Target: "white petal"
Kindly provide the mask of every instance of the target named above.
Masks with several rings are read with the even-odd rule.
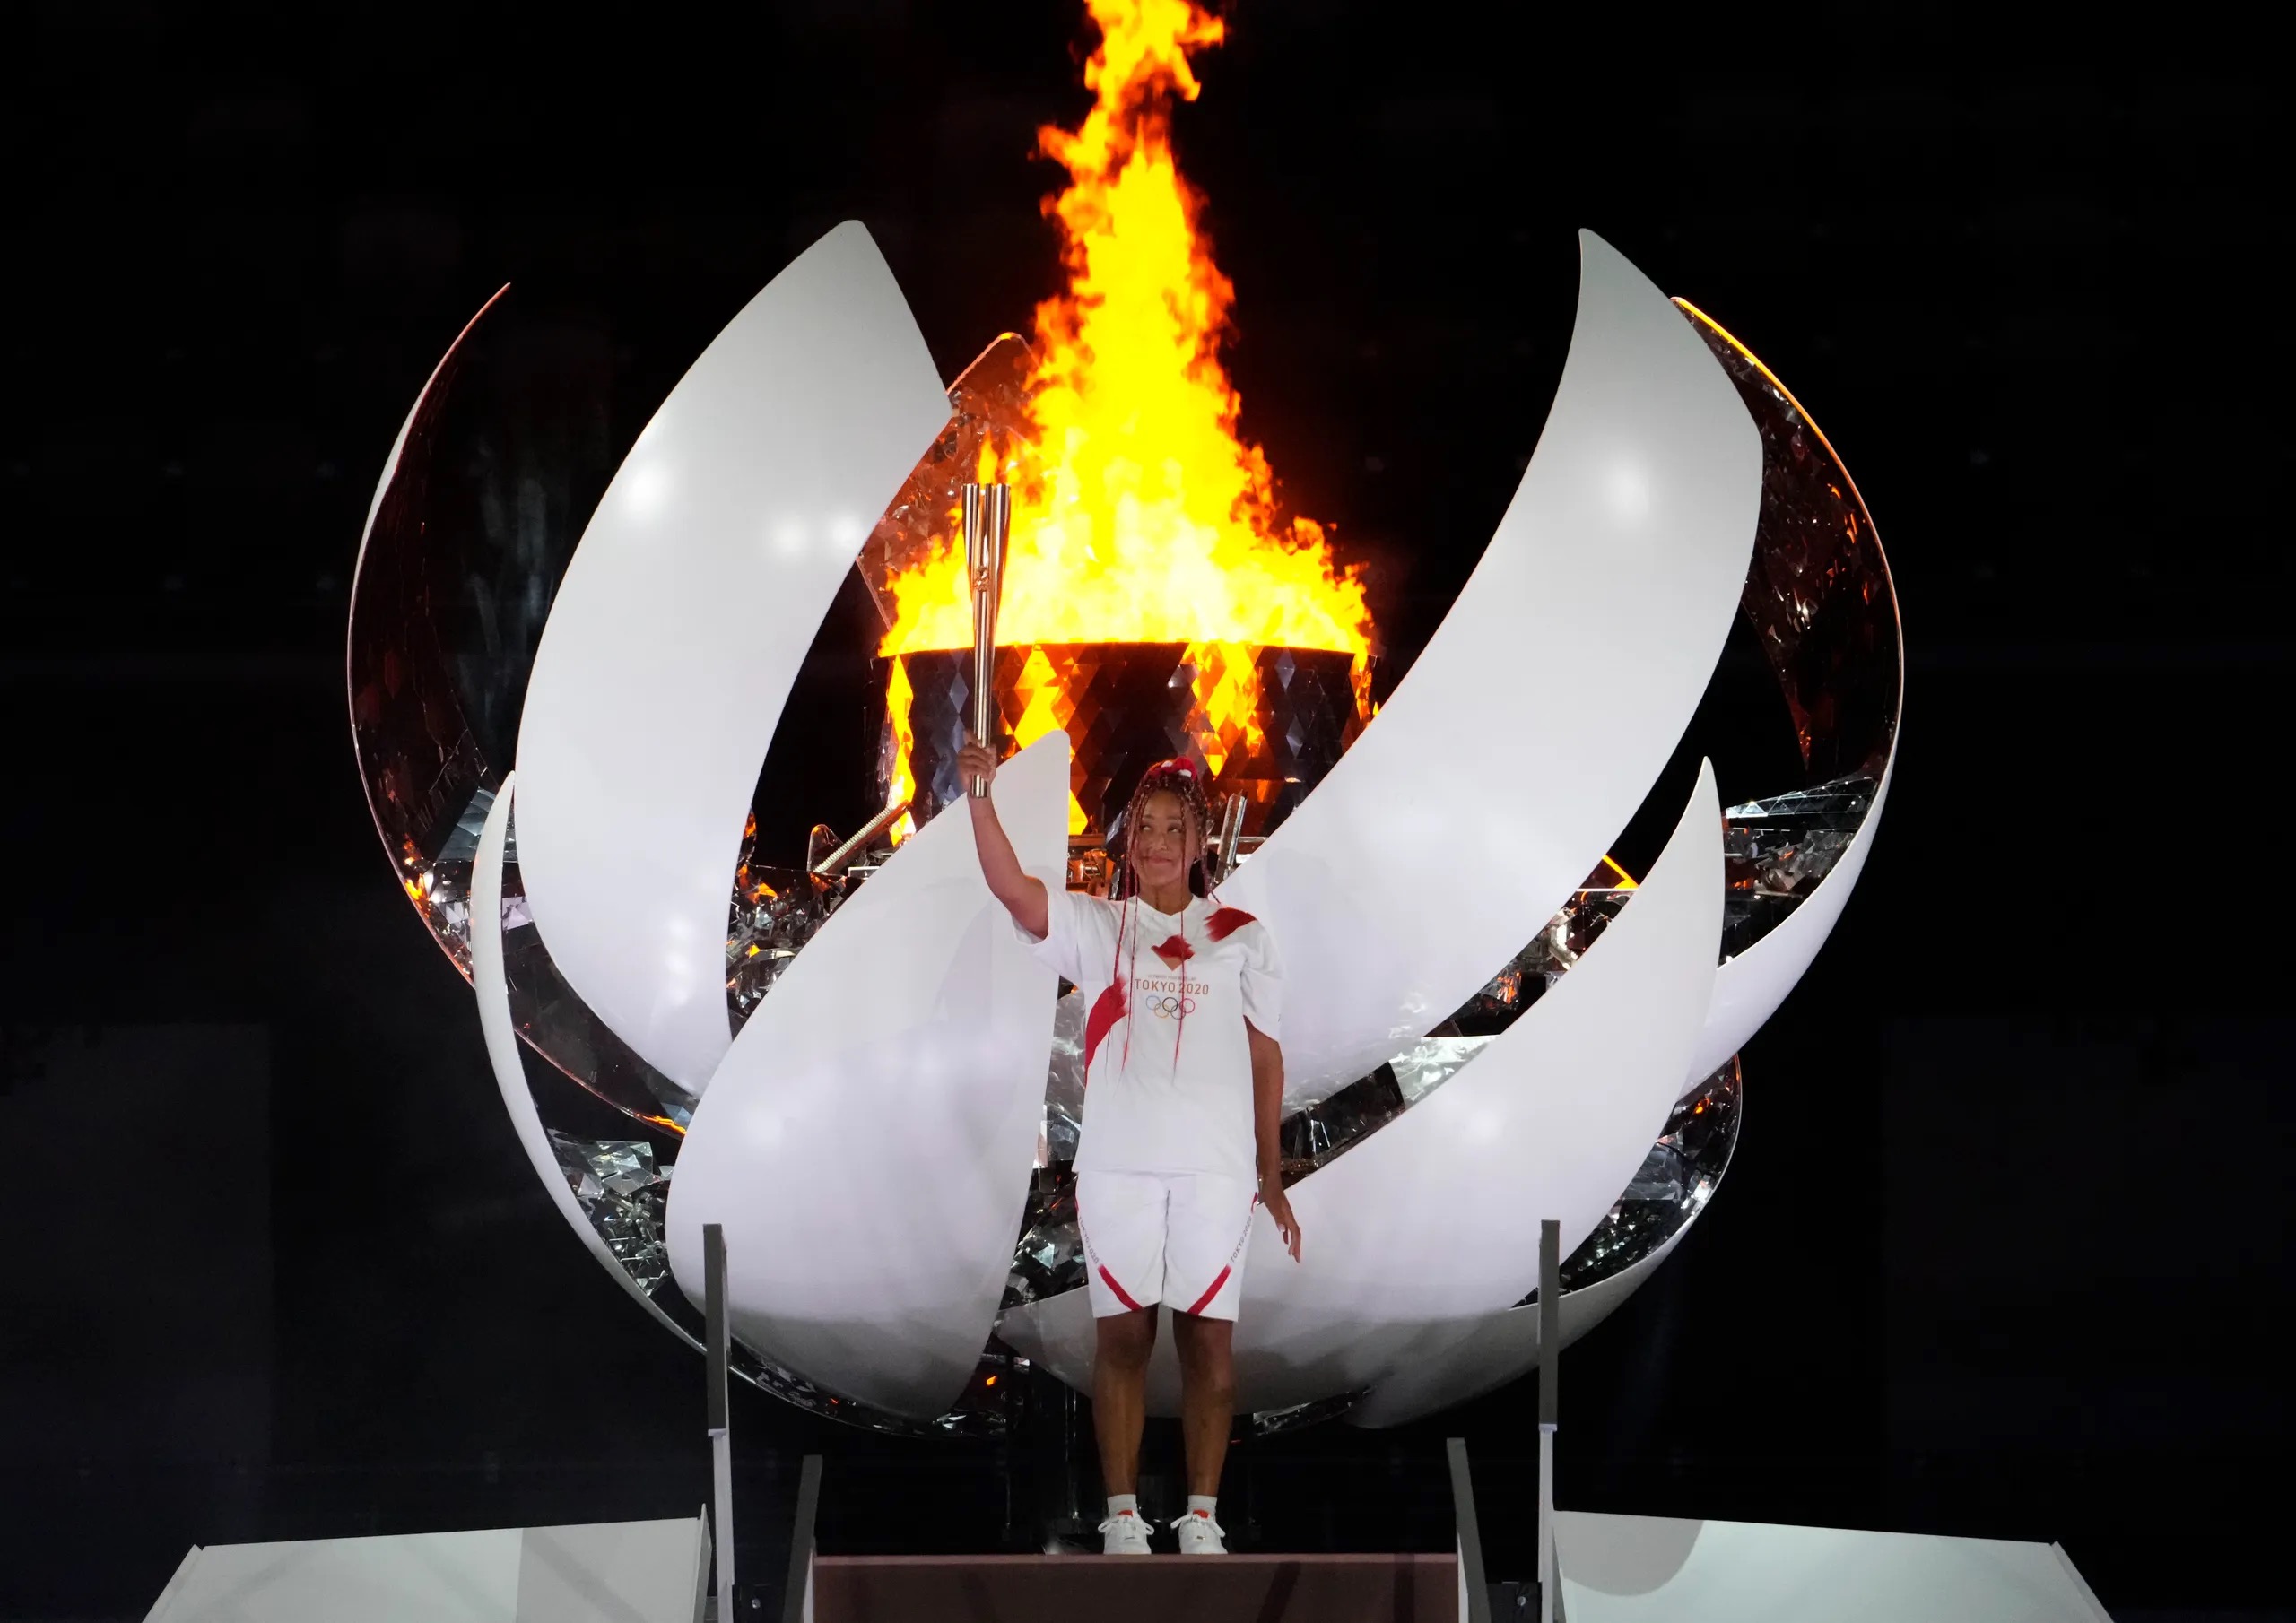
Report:
[[[702,1225],[725,1225],[733,1332],[743,1343],[831,1389],[901,1414],[926,1419],[948,1410],[974,1370],[1010,1269],[1039,1132],[1057,976],[1023,947],[981,879],[969,814],[955,805],[918,831],[828,919],[744,1026],[692,1116],[666,1211],[670,1259],[680,1283],[699,1304]],[[1065,878],[1068,736],[1055,731],[1003,765],[995,782],[996,803],[1025,866],[1057,889]]]
[[[1517,494],[1460,597],[1380,714],[1305,803],[1224,888],[1224,898],[1268,920],[1286,960],[1285,1058],[1293,1093],[1318,1096],[1361,1075],[1458,1008],[1529,940],[1596,865],[1655,782],[1706,689],[1740,599],[1758,518],[1763,470],[1761,441],[1730,379],[1674,305],[1608,245],[1584,232],[1582,288],[1570,352],[1544,432]]]
[[[801,664],[860,543],[848,515],[881,512],[949,415],[948,401],[900,290],[863,227],[850,222],[831,231],[763,289],[700,357],[645,429],[594,514],[553,603],[529,681],[518,742],[520,869],[534,916],[558,969],[587,1005],[640,1055],[690,1091],[701,1092],[731,1039],[721,957],[733,873],[757,774]]]

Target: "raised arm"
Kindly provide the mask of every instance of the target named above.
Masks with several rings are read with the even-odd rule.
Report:
[[[1047,886],[1023,871],[996,813],[992,796],[967,794],[964,798],[970,808],[978,855],[987,887],[1023,930],[1039,938],[1046,936],[1050,927]],[[994,780],[997,763],[995,754],[970,734],[958,757],[960,777],[968,786],[975,777]]]
[[[1246,1020],[1252,1072],[1258,1175],[1258,1192],[1293,1260],[1299,1260],[1300,1250],[1300,1235],[1282,1182],[1280,1137],[1284,1077],[1281,1044]]]

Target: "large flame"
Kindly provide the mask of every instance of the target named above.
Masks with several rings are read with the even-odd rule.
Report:
[[[1281,645],[1369,655],[1370,624],[1357,569],[1338,568],[1323,528],[1309,519],[1282,520],[1265,455],[1237,436],[1240,402],[1218,353],[1235,292],[1197,230],[1198,199],[1177,169],[1170,140],[1170,98],[1198,93],[1187,51],[1220,41],[1223,25],[1186,0],[1089,0],[1103,39],[1084,69],[1097,101],[1078,129],[1041,128],[1039,148],[1066,169],[1069,184],[1044,205],[1060,225],[1068,288],[1036,308],[1030,444],[985,449],[982,478],[1002,477],[1015,487],[997,638],[1001,644],[1128,641]],[[926,561],[887,583],[896,614],[880,648],[886,655],[970,646],[973,635],[960,542],[951,533]],[[1252,693],[1222,696],[1250,712]]]

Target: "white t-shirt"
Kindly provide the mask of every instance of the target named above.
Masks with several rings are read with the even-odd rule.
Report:
[[[1194,897],[1180,916],[1162,914],[1136,899],[1126,904],[1048,887],[1048,933],[1041,941],[1022,930],[1036,954],[1079,988],[1086,1004],[1084,1107],[1075,1170],[1218,1174],[1256,1183],[1257,1162],[1252,1075],[1246,1020],[1270,1038],[1280,1038],[1282,973],[1270,931],[1252,915]]]

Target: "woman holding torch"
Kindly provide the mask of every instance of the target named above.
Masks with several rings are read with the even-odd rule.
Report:
[[[1206,858],[1210,816],[1196,766],[1181,758],[1161,761],[1145,772],[1120,822],[1126,846],[1117,900],[1051,888],[1023,872],[987,794],[967,795],[984,879],[1034,950],[1086,998],[1085,1107],[1075,1164],[1078,1209],[1097,1336],[1092,1402],[1109,1515],[1101,1526],[1106,1553],[1149,1553],[1149,1527],[1137,1510],[1136,1482],[1147,1369],[1160,1304],[1170,1306],[1183,1376],[1182,1420],[1189,1491],[1187,1512],[1175,1522],[1182,1554],[1224,1553],[1214,1511],[1235,1398],[1231,1337],[1255,1205],[1264,1202],[1293,1260],[1301,1238],[1280,1180],[1282,970],[1265,923],[1211,897]],[[964,781],[985,784],[996,771],[995,753],[970,739],[957,763]]]

